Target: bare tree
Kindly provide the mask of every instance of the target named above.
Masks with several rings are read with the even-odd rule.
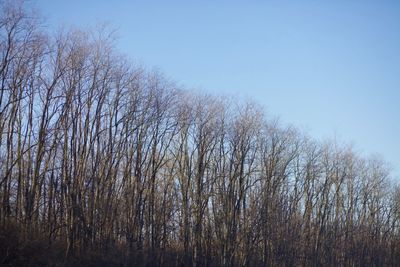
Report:
[[[41,31],[39,20],[24,8],[24,3],[1,2],[0,33],[0,264],[25,265],[85,264],[89,261],[95,264],[133,266],[296,266],[396,266],[400,260],[400,193],[385,162],[377,157],[366,158],[359,155],[349,146],[333,141],[318,142],[290,126],[286,126],[266,117],[262,109],[253,103],[244,103],[184,90],[158,72],[146,70],[131,63],[114,49],[112,34],[105,29],[87,32],[78,30],[62,31],[52,36]],[[39,261],[28,253],[36,248],[49,252]],[[18,230],[8,238],[10,226]],[[51,263],[51,250],[58,256]]]

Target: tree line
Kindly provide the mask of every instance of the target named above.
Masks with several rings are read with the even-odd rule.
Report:
[[[158,72],[134,65],[115,49],[106,31],[90,31],[72,30],[49,34],[44,30],[39,18],[23,5],[1,2],[0,10],[0,224],[3,230],[8,224],[17,225],[20,243],[39,235],[49,247],[61,243],[63,260],[92,251],[108,252],[117,250],[120,265],[165,266],[394,266],[400,262],[400,190],[391,179],[390,170],[384,161],[377,157],[362,157],[350,146],[331,141],[317,141],[292,126],[286,126],[268,117],[257,105],[184,90]],[[12,262],[12,255],[2,251],[1,264]],[[5,243],[1,246],[8,251],[12,248]]]

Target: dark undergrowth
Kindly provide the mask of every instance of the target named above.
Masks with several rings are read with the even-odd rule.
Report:
[[[100,248],[88,248],[82,247],[79,251],[75,251],[66,256],[67,245],[57,241],[49,242],[45,235],[38,233],[26,233],[22,228],[15,224],[8,224],[0,227],[0,266],[30,266],[34,267],[45,266],[72,266],[83,267],[100,266],[100,267],[117,266],[183,266],[180,255],[171,251],[162,253],[163,256],[156,252],[131,250],[128,254],[125,249],[116,247]]]

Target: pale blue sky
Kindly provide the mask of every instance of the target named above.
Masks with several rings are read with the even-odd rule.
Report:
[[[281,120],[307,130],[315,138],[329,138],[335,135],[345,142],[354,143],[357,150],[365,155],[379,153],[394,167],[394,174],[400,181],[400,1],[279,1],[164,1],[36,0],[36,7],[47,19],[47,23],[54,29],[63,24],[81,27],[92,26],[99,22],[110,22],[118,31],[117,47],[121,52],[151,68],[156,67],[174,80],[188,88],[201,89],[212,93],[237,95],[241,98],[250,98],[263,105],[269,114],[280,116]]]

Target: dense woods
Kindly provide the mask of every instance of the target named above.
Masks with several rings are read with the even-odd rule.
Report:
[[[174,266],[393,266],[400,263],[400,190],[391,179],[389,167],[377,157],[363,158],[350,147],[333,141],[316,141],[300,131],[266,116],[262,109],[253,104],[190,92],[179,87],[161,74],[134,65],[116,51],[106,31],[61,31],[56,34],[45,33],[38,17],[21,5],[1,2],[0,13],[0,264],[17,266],[30,264],[45,265]]]

